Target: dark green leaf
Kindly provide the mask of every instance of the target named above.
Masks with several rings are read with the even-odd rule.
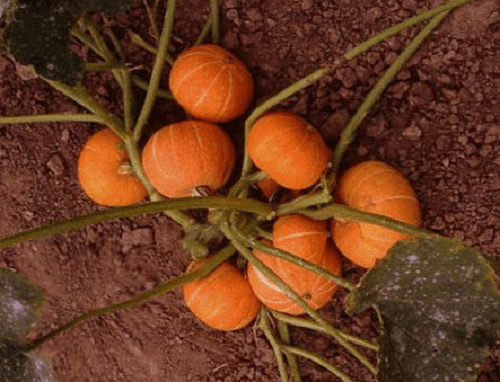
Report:
[[[38,312],[43,301],[43,295],[40,289],[25,278],[20,275],[0,267],[0,338],[21,341],[29,330],[33,327],[38,318]]]
[[[401,241],[390,250],[386,258],[364,276],[359,287],[350,297],[350,313],[357,313],[374,306],[378,311],[382,322],[382,333],[380,339],[378,378],[380,382],[443,382],[466,381],[474,377],[485,360],[500,330],[500,294],[497,289],[497,280],[492,269],[480,252],[449,239],[439,238],[414,241]]]
[[[105,11],[114,12],[126,9],[132,5],[132,0],[17,0],[17,8],[14,14],[15,19],[7,25],[4,36],[5,42],[17,62],[28,65],[33,65],[37,73],[48,79],[60,81],[72,86],[77,84],[82,78],[84,73],[84,65],[77,56],[71,53],[70,42],[70,31],[72,26],[79,17],[85,13],[95,11]]]
[[[54,379],[50,371],[50,367],[47,362],[31,354],[26,355],[19,350],[19,346],[16,342],[0,339],[0,381],[19,382],[53,382]]]

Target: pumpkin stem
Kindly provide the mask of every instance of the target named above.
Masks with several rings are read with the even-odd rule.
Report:
[[[127,161],[122,162],[120,166],[117,171],[117,174],[120,175],[129,176],[135,173],[132,165],[130,161],[127,160]]]
[[[212,194],[212,190],[207,186],[198,186],[200,187],[196,187],[191,190],[191,195],[192,197],[203,196],[209,196]]]

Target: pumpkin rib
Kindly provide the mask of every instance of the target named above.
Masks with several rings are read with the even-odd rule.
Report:
[[[195,113],[197,108],[201,105],[202,105],[209,91],[219,78],[226,68],[225,66],[221,66],[216,74],[212,79],[210,83],[205,88],[202,94],[201,94],[196,102],[192,107],[193,114]]]
[[[287,235],[273,240],[274,243],[278,241],[279,242],[290,239],[299,238],[310,236],[323,236],[322,234],[317,231],[302,231],[297,233],[289,234]]]
[[[287,154],[288,154],[287,157],[283,158],[280,162],[279,170],[282,170],[284,166],[288,164],[292,159],[292,155],[299,151],[301,151],[300,150],[304,144],[306,144],[308,140],[308,136],[306,135],[304,135],[304,136],[300,142],[297,146],[293,151],[288,151]]]
[[[197,72],[202,70],[206,67],[210,65],[216,64],[219,62],[216,60],[209,62],[200,65],[194,68],[190,72],[186,73],[182,79],[178,81],[176,88],[172,89],[172,93],[177,93],[177,92],[181,86],[187,79],[191,77],[191,75]]]
[[[199,149],[200,154],[203,153],[203,143],[201,138],[199,129],[192,123],[191,122],[191,127],[195,132],[197,138]],[[201,163],[203,169],[203,173],[207,172],[206,171],[206,164],[204,160],[202,160]],[[192,176],[192,183],[195,183],[194,179]],[[192,174],[193,175],[194,177],[194,174]],[[203,186],[205,185],[200,185]]]
[[[394,173],[393,169],[382,169],[369,174],[366,177],[359,181],[358,182],[355,187],[351,189],[347,195],[347,200],[344,201],[349,205],[353,205],[351,198],[354,195],[356,195],[358,189],[368,180],[377,175],[381,176],[379,175],[386,173]]]
[[[217,114],[216,118],[217,120],[219,119],[221,115],[223,115],[227,108],[229,104],[230,96],[233,85],[232,76],[233,71],[229,70],[228,71],[228,81],[229,83],[228,88],[223,106],[222,107]]]
[[[414,197],[409,195],[399,195],[395,196],[388,196],[383,198],[377,199],[373,199],[368,202],[361,204],[357,205],[358,208],[363,208],[370,205],[375,205],[387,202],[387,201],[402,200],[407,200],[419,204],[418,200]]]

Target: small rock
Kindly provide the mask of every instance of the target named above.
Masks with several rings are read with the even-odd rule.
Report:
[[[403,131],[402,135],[406,138],[410,140],[417,140],[421,137],[422,133],[419,127],[415,126],[416,125],[411,125]]]
[[[486,229],[479,237],[479,242],[483,243],[491,241],[493,238],[493,234],[494,234],[492,229]]]
[[[47,163],[47,166],[52,172],[55,176],[61,176],[64,170],[64,163],[60,155],[56,154],[54,154],[49,160]]]
[[[67,143],[69,141],[70,133],[69,135],[69,130],[65,129],[62,133],[61,136],[61,140],[63,143]]]
[[[357,77],[355,72],[350,68],[342,68],[336,71],[336,78],[340,80],[345,88],[349,89],[353,87],[356,83],[357,81]]]
[[[139,228],[141,229],[136,229],[132,231],[123,233],[121,238],[122,250],[125,252],[134,246],[149,244],[153,241],[153,234],[151,228]]]
[[[237,33],[233,30],[230,30],[224,35],[223,40],[223,45],[229,49],[234,49],[238,47],[239,42]]]
[[[386,129],[386,122],[385,118],[381,115],[379,115],[372,119],[371,123],[368,126],[366,130],[366,134],[370,137],[377,137],[384,133]]]

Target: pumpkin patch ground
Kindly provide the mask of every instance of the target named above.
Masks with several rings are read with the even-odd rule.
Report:
[[[342,164],[341,172],[362,160],[381,160],[398,169],[410,182],[422,207],[422,227],[458,239],[500,260],[500,4],[495,0],[479,0],[453,11],[398,74],[362,125]],[[157,382],[267,382],[280,380],[271,348],[259,329],[248,328],[232,332],[214,331],[197,320],[185,305],[180,289],[134,308],[89,320],[65,332],[41,346],[36,353],[52,358],[52,366],[62,382]],[[38,336],[87,311],[128,299],[184,272],[190,260],[181,245],[182,229],[165,215],[157,214],[98,224],[49,239],[37,240],[0,250],[0,266],[21,272],[41,287],[46,294],[45,308],[33,336]],[[444,2],[439,0],[341,1],[286,0],[281,1],[223,0],[221,10],[222,44],[246,64],[255,81],[254,106],[321,66],[327,64],[363,40],[406,18]],[[0,238],[61,219],[103,210],[88,198],[78,184],[77,164],[80,150],[91,135],[102,128],[96,124],[62,123],[27,125],[0,125]],[[338,68],[334,72],[284,102],[280,107],[303,117],[320,132],[331,147],[377,80],[422,26],[410,28]],[[79,106],[0,55],[0,116],[82,112]],[[375,381],[374,376],[327,336],[303,329],[291,330],[291,340],[322,355],[358,382]],[[141,0],[129,12],[109,18],[133,66],[145,73],[151,68],[151,54],[131,42],[127,29],[154,43],[147,33],[149,18]],[[345,312],[347,291],[343,287],[319,313],[334,326],[372,341],[379,333],[376,313],[370,310],[350,318]],[[170,53],[175,56],[196,40],[208,16],[209,2],[200,0],[179,0]],[[109,74],[90,72],[84,81],[101,105],[119,113],[122,104],[117,85]],[[150,119],[147,134],[184,119],[183,111],[171,102],[158,100]],[[500,342],[499,338],[477,380],[483,382],[500,382]],[[336,378],[312,362],[300,360],[304,382],[332,382]],[[234,140],[240,158],[243,118],[223,125]],[[365,271],[344,259],[342,275],[355,283]],[[76,53],[82,57],[92,54],[79,49]],[[168,80],[165,75],[161,86],[166,89]]]

